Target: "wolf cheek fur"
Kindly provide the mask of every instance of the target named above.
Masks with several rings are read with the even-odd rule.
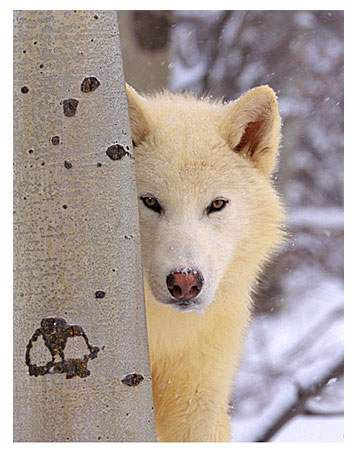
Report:
[[[279,199],[272,185],[271,175],[276,165],[280,138],[280,118],[276,96],[271,88],[263,86],[251,90],[229,104],[166,92],[144,97],[127,85],[127,91],[131,131],[135,143],[136,177],[138,187],[145,295],[158,440],[165,441],[230,441],[230,422],[228,414],[228,403],[234,374],[237,367],[250,314],[250,296],[257,276],[282,239],[281,227],[284,216]]]

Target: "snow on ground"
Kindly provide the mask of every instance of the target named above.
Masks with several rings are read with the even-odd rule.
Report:
[[[302,271],[295,271],[295,274],[288,274],[284,296],[288,303],[279,313],[259,315],[254,318],[247,338],[245,354],[237,377],[233,399],[232,421],[233,441],[255,441],[272,425],[282,412],[296,401],[299,387],[307,388],[339,362],[343,355],[343,291],[341,282],[329,276],[320,275],[315,278],[307,275]],[[343,433],[343,418],[299,417],[290,421],[274,438],[278,441],[341,441]],[[329,399],[318,397],[309,403],[315,409],[342,409],[342,382],[336,386],[334,380],[330,382],[332,392]]]
[[[294,419],[283,429],[276,436],[272,441],[275,442],[343,442],[343,417],[299,417]]]

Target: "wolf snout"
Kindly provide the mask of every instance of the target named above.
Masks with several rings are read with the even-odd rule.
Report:
[[[167,277],[167,287],[170,293],[176,300],[180,300],[187,301],[193,299],[198,296],[202,288],[204,280],[202,275],[199,271],[193,270],[185,270],[181,271],[174,271],[170,273]]]

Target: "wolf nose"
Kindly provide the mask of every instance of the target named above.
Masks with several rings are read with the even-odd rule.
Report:
[[[200,292],[202,288],[203,282],[203,277],[199,271],[177,271],[170,273],[167,277],[167,286],[169,291],[174,298],[178,300],[189,300],[195,298]]]

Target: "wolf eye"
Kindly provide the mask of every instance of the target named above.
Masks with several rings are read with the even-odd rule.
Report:
[[[157,213],[161,214],[163,210],[162,206],[161,206],[156,198],[151,196],[142,196],[140,198],[145,206],[150,209]]]
[[[229,201],[221,198],[216,198],[218,199],[213,200],[209,206],[207,207],[206,212],[208,215],[213,212],[217,212],[220,211],[225,208]]]

